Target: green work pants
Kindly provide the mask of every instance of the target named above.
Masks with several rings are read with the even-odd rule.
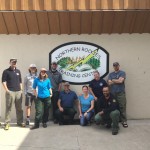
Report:
[[[17,124],[21,124],[23,121],[23,117],[22,102],[22,92],[20,91],[9,91],[8,93],[7,91],[5,95],[6,99],[6,104],[5,119],[5,123],[9,123],[10,121],[10,115],[13,104],[15,103],[16,113],[17,120]]]
[[[119,105],[120,115],[120,121],[122,122],[126,122],[127,121],[126,114],[126,99],[125,92],[118,92],[120,93],[115,93],[114,95]]]
[[[98,112],[95,117],[96,124],[106,123],[107,124],[111,124],[112,122],[112,130],[118,130],[119,128],[118,123],[119,125],[119,120],[120,114],[119,110],[115,110],[110,113],[105,114],[101,115],[100,116]]]
[[[35,108],[36,112],[35,117],[35,125],[39,126],[40,121],[42,120],[42,123],[46,123],[48,121],[49,111],[50,106],[51,102],[51,101],[50,97],[44,98],[39,98],[39,96],[35,102]]]

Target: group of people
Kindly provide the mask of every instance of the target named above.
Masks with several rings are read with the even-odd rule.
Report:
[[[24,83],[24,89],[22,85],[22,80],[20,71],[16,67],[17,59],[13,58],[10,61],[10,67],[3,71],[2,78],[2,83],[4,88],[6,92],[6,108],[4,129],[8,131],[10,124],[10,114],[13,103],[15,103],[17,119],[17,125],[23,127],[30,124],[30,119],[31,107],[34,100],[35,104],[35,116],[34,125],[30,128],[31,130],[39,128],[40,122],[42,122],[44,128],[46,128],[49,117],[49,111],[52,102],[53,114],[53,119],[54,123],[59,123],[59,125],[64,125],[64,115],[68,116],[68,120],[71,125],[74,121],[74,117],[77,112],[76,108],[78,108],[79,117],[81,126],[85,126],[91,123],[92,116],[94,118],[96,125],[103,124],[108,128],[112,128],[112,134],[114,135],[118,134],[119,126],[119,121],[122,123],[123,127],[128,127],[126,115],[126,105],[125,86],[125,82],[126,76],[125,72],[120,70],[120,66],[118,62],[113,63],[114,71],[109,74],[107,83],[104,79],[100,79],[100,74],[97,70],[93,72],[94,78],[89,84],[89,86],[85,85],[82,86],[82,93],[77,96],[76,92],[71,90],[69,82],[64,82],[62,91],[62,76],[57,70],[57,62],[52,62],[50,71],[45,69],[46,68],[41,68],[38,74],[37,68],[35,64],[31,64],[29,67],[29,73],[25,76]],[[25,95],[26,117],[26,123],[23,122],[22,97],[23,90]]]

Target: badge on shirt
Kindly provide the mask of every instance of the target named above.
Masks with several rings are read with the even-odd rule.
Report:
[[[112,103],[108,102],[108,106],[109,105]]]
[[[19,73],[16,73],[16,75],[19,75]]]
[[[103,83],[100,83],[100,86],[103,86]]]
[[[113,102],[116,102],[115,98],[114,100],[113,98]]]

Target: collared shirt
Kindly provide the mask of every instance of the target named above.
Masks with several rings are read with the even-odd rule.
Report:
[[[54,72],[53,73],[50,69],[49,71],[47,71],[48,78],[51,80],[52,85],[53,89],[52,87],[53,91],[58,91],[59,85],[62,81],[62,76],[57,70]]]
[[[37,73],[33,74],[29,73],[25,76],[24,81],[24,92],[25,94],[29,93],[33,95],[34,94],[33,91],[33,85],[34,79],[38,77],[38,74]]]
[[[104,95],[97,100],[97,108],[98,112],[104,111],[103,112],[105,113],[103,114],[110,113],[112,111],[116,110],[117,108],[119,110],[118,104],[116,100],[112,94],[110,94],[110,96],[107,100]]]
[[[40,80],[39,78],[35,78],[33,84],[33,89],[39,88],[38,89],[38,97],[41,98],[46,98],[50,96],[50,90],[49,92],[50,88],[52,88],[50,80],[48,78],[44,80]]]
[[[20,83],[22,83],[21,75],[20,70],[15,68],[14,70],[9,67],[9,68],[3,71],[2,78],[2,82],[6,82],[7,88],[11,91],[20,91],[21,90]]]
[[[76,93],[75,92],[70,90],[68,93],[64,91],[61,91],[59,97],[59,98],[61,101],[61,106],[64,108],[73,108],[74,106],[75,99],[76,101],[78,99]]]
[[[114,93],[125,92],[125,83],[124,82],[122,83],[115,83],[110,86],[111,88],[111,93],[116,94]],[[119,70],[118,72],[113,72],[109,74],[108,79],[109,80],[115,79],[119,79],[121,77],[125,79],[126,79],[126,73],[123,71]]]
[[[97,80],[93,79],[90,83],[89,86],[92,90],[95,96],[99,98],[100,97],[103,95],[103,91],[102,93],[103,87],[107,86],[107,84],[105,80],[103,79]]]
[[[94,101],[94,97],[90,94],[89,93],[88,99],[87,97],[85,100],[84,95],[82,95],[78,97],[81,105],[81,110],[82,112],[86,112],[91,106],[91,101]]]

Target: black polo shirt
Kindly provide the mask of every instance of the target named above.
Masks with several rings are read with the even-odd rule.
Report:
[[[106,81],[103,79],[97,80],[93,79],[90,83],[89,86],[92,90],[95,96],[99,98],[103,95],[103,91],[102,93],[103,87],[106,87],[107,85]]]
[[[21,90],[20,85],[20,83],[22,83],[21,75],[20,70],[16,69],[12,70],[10,66],[9,68],[3,71],[2,78],[2,82],[6,82],[7,88],[11,91],[20,91]]]
[[[103,112],[105,113],[103,114],[110,113],[112,111],[117,110],[115,109],[119,110],[119,108],[118,104],[116,100],[112,94],[110,94],[110,96],[107,100],[104,95],[97,100],[97,108],[98,112],[104,111]]]

